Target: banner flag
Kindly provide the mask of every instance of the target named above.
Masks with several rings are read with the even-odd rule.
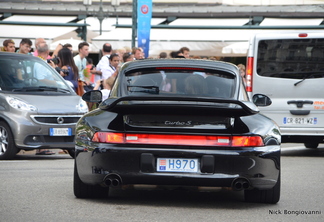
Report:
[[[138,47],[140,47],[144,50],[145,58],[147,58],[149,54],[150,34],[151,25],[152,11],[152,0],[138,0],[137,13],[137,29]]]

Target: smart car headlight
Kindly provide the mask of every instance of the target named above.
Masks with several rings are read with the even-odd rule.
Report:
[[[80,98],[78,105],[77,103],[77,108],[80,112],[85,113],[89,111],[88,108],[88,107],[85,101]]]
[[[14,108],[19,110],[30,111],[37,111],[37,108],[35,106],[28,103],[19,99],[11,97],[7,97],[6,99],[9,105]]]

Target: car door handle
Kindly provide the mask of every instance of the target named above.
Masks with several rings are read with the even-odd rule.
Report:
[[[308,115],[310,112],[310,110],[290,110],[290,113],[293,115]]]
[[[299,108],[302,108],[304,104],[307,104],[312,105],[313,103],[313,101],[307,100],[291,100],[286,102],[288,103],[286,104],[297,104],[295,105]]]

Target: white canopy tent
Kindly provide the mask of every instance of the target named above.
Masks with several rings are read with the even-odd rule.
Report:
[[[186,19],[180,18],[173,21],[168,25],[171,26],[242,26],[248,23],[250,19],[246,18],[214,18],[204,19],[200,18],[192,19]]]
[[[238,42],[231,44],[222,48],[222,54],[225,55],[234,55],[239,57],[240,56],[246,56],[248,51],[249,43],[247,42]]]
[[[46,39],[49,45],[54,39],[61,38],[59,37],[68,33],[72,33],[77,28],[75,27],[51,26],[41,26],[19,25],[0,24],[0,41],[1,45],[4,40],[8,39],[12,39],[16,42],[16,47],[19,47],[19,44],[22,38],[28,38],[32,40],[34,47],[34,40],[39,37]],[[3,21],[14,22],[32,22],[53,23],[67,23],[77,18],[74,16],[43,16],[21,15],[13,15],[3,20]]]
[[[206,56],[245,56],[246,53],[237,54],[236,51],[223,51],[223,48],[238,42],[243,42],[247,43],[251,35],[259,31],[260,30],[222,30],[200,29],[152,29],[150,36],[150,46],[149,57],[156,57],[161,51],[168,52],[175,51],[185,46],[189,48],[191,55]],[[111,44],[114,49],[125,47],[131,47],[131,29],[125,29],[119,28],[92,39],[92,44],[98,48],[102,48],[102,45],[108,42]]]
[[[50,46],[50,50],[54,50],[56,45],[60,43],[71,43],[73,46],[73,50],[77,51],[76,41],[77,43],[82,41],[75,31],[78,27],[56,26],[40,26],[22,25],[0,24],[0,45],[2,45],[3,41],[7,39],[14,39],[16,47],[19,47],[19,44],[22,38],[28,38],[32,40],[34,46],[35,39],[40,37],[45,39]],[[43,16],[21,15],[13,15],[3,20],[3,21],[14,22],[30,22],[53,23],[62,23],[62,24],[70,22],[76,19],[76,16]],[[86,23],[90,26],[87,26],[87,41],[91,43],[91,39],[99,35],[100,24],[98,18],[94,17],[90,17],[86,19]],[[114,18],[105,18],[102,23],[102,32],[108,32],[115,29],[116,19]],[[131,25],[132,23],[132,18],[118,18],[118,24]],[[153,18],[151,24],[156,25],[164,21],[166,18]],[[91,45],[90,52],[98,52],[102,48],[102,44],[98,49],[95,45]],[[77,23],[83,24],[85,20],[81,20]]]
[[[200,55],[211,56],[220,54],[215,52],[221,51],[222,47],[226,46],[232,42],[238,40],[231,40],[227,42],[227,38],[222,35],[220,30],[209,30],[203,29],[199,30],[185,29],[156,29],[152,28],[150,36],[150,49],[149,56],[156,57],[159,53],[163,51],[168,53],[179,49],[184,46],[189,47],[192,55]],[[107,42],[111,43],[114,49],[125,47],[131,47],[132,30],[129,28],[114,28],[113,23],[106,21],[106,25],[110,25],[110,32],[105,32],[100,36],[93,38],[92,42],[95,47],[101,49],[103,44]],[[212,25],[217,26],[219,25],[224,26],[241,26],[247,23],[250,19],[237,19],[177,19],[169,24],[169,26],[187,26],[191,25],[204,26],[208,26]],[[132,21],[131,18],[127,19],[118,19],[118,25],[132,25]],[[151,25],[157,25],[164,21],[166,18],[152,18]],[[103,26],[106,30],[108,28],[106,27],[103,21]],[[242,41],[246,41],[245,37]],[[231,33],[235,32],[233,29]],[[215,38],[212,36],[219,36]]]
[[[275,30],[273,29],[156,29],[152,28],[150,36],[150,46],[149,57],[156,57],[161,51],[168,52],[166,53],[177,50],[184,46],[190,48],[191,55],[206,56],[246,56],[248,48],[248,40],[255,34],[261,32],[284,32],[288,30],[280,29]],[[100,49],[104,43],[108,42],[111,43],[114,49],[125,47],[123,46],[131,47],[131,42],[132,30],[129,28],[117,28],[92,39],[92,42],[95,47]],[[168,25],[173,26],[241,26],[247,23],[249,19],[178,19]],[[315,26],[320,25],[323,19],[283,19],[265,18],[259,26]],[[318,32],[322,32],[322,30],[317,30]]]
[[[79,43],[83,42],[83,40],[80,40],[72,38],[67,38],[69,39],[61,39],[51,43],[50,46],[50,50],[55,50],[57,48],[58,44],[62,44],[63,45],[68,43],[72,45],[72,48],[74,52],[78,52],[78,47]],[[98,52],[98,49],[95,47],[90,43],[89,44],[89,52]]]
[[[210,19],[177,19],[169,24],[170,29],[151,29],[149,57],[156,57],[159,53],[163,51],[168,53],[179,49],[184,46],[188,47],[191,51],[191,55],[208,56],[246,56],[248,41],[253,34],[260,32],[283,32],[286,30],[280,29],[276,30],[262,29],[225,29],[228,26],[242,26],[248,23],[249,19],[245,18],[219,19],[212,18]],[[2,45],[3,41],[10,38],[16,42],[18,48],[21,38],[29,38],[34,42],[35,38],[41,37],[46,39],[49,45],[54,42],[55,44],[62,43],[63,40],[71,39],[79,41],[81,40],[75,31],[77,27],[57,26],[37,26],[0,24],[0,45]],[[99,20],[95,17],[88,17],[85,22],[90,25],[87,28],[87,38],[88,42],[92,43],[91,52],[98,52],[104,43],[110,42],[115,50],[124,46],[131,47],[132,32],[131,28],[115,28],[116,18],[108,18],[103,20],[102,27],[102,35],[99,36]],[[77,18],[74,16],[50,16],[14,15],[3,20],[3,21],[24,22],[68,23]],[[273,26],[295,26],[320,25],[323,19],[294,19],[266,18],[261,22],[260,27]],[[171,26],[224,26],[224,29],[176,29]],[[132,18],[118,18],[118,24],[132,26]],[[163,22],[167,18],[152,18],[151,25],[157,25]],[[83,19],[77,23],[84,23]],[[317,30],[319,33],[323,30]]]
[[[118,22],[119,25],[132,25],[132,18],[111,18],[111,17],[103,19],[102,24],[102,33],[109,32],[115,29],[116,22]],[[86,23],[90,25],[87,27],[88,31],[91,30],[91,31],[97,33],[99,36],[100,30],[100,23],[97,17],[89,17],[86,19]],[[152,18],[151,21],[151,25],[157,25],[164,21],[166,19],[164,18]],[[80,23],[80,24],[84,23],[84,20],[81,20],[76,23]]]
[[[24,15],[13,15],[9,17],[4,19],[3,21],[17,21],[32,22],[36,22],[53,23],[66,23],[76,19],[76,16],[42,16]]]
[[[311,18],[303,19],[299,18],[293,19],[272,18],[264,18],[264,19],[260,24],[260,26],[315,26],[319,25],[323,22],[323,18]]]

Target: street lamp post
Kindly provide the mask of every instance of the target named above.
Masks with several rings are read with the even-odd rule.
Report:
[[[113,6],[116,17],[116,25],[118,25],[118,14],[116,13],[116,9],[120,4],[120,0],[111,0],[111,5]]]
[[[135,47],[135,43],[137,35],[137,0],[133,0],[133,4],[132,17],[132,48]]]
[[[83,0],[83,4],[86,8],[86,15],[84,21],[84,25],[85,23],[83,30],[83,37],[84,41],[87,41],[87,31],[86,20],[88,12],[88,7],[92,4],[92,0]]]
[[[102,23],[105,17],[104,14],[102,6],[102,0],[100,0],[100,4],[99,11],[97,15],[97,17],[99,21],[100,25],[100,36],[102,33]]]

